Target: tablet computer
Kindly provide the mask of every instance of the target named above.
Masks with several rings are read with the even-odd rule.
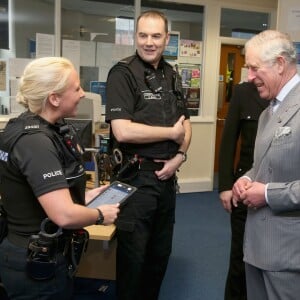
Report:
[[[98,195],[90,201],[87,205],[87,207],[91,208],[95,208],[101,205],[106,204],[111,204],[122,203],[137,190],[137,188],[128,184],[118,181],[114,181],[114,182],[110,184],[108,188],[105,191]]]

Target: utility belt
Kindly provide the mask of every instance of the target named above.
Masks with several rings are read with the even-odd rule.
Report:
[[[132,156],[128,155],[119,155],[121,158],[117,164],[115,164],[115,166],[113,170],[115,176],[118,178],[123,180],[127,178],[129,179],[133,177],[137,174],[138,171],[155,171],[160,170],[164,167],[164,163],[162,162],[156,162],[152,159],[143,157],[136,154]]]
[[[110,157],[112,169],[112,177],[115,180],[120,180],[124,182],[129,182],[137,176],[139,171],[148,171],[152,172],[160,170],[164,167],[164,162],[155,162],[154,159],[150,158],[143,157],[136,154],[132,156],[128,155],[123,155],[121,151],[117,148],[115,148],[112,155]],[[173,176],[176,192],[176,193],[180,193],[180,188],[178,184],[177,177],[176,175]],[[175,155],[171,155],[168,159],[171,159]]]
[[[57,265],[61,261],[60,257],[64,256],[67,262],[68,273],[70,277],[73,277],[77,271],[80,260],[88,245],[89,235],[85,229],[71,230],[64,231],[59,227],[57,226],[47,218],[41,222],[41,229],[39,233],[26,238],[27,256],[26,269],[29,276],[36,280],[47,280],[54,277]],[[25,237],[22,237],[9,233],[7,237],[9,241],[19,246],[24,243]]]
[[[144,171],[154,171],[161,170],[163,168],[164,164],[163,162],[157,162],[153,161],[153,159],[144,158],[140,158],[139,161],[138,165],[138,169]]]

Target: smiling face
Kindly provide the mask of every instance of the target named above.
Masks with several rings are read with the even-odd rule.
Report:
[[[248,69],[248,81],[253,82],[257,88],[261,98],[265,99],[270,100],[274,99],[278,94],[284,84],[282,75],[284,70],[281,58],[276,59],[275,61],[270,61],[264,62],[260,59],[260,55],[259,49],[255,48],[248,48],[246,55],[246,65]]]
[[[65,117],[75,117],[77,113],[77,108],[78,104],[80,101],[85,95],[80,85],[80,80],[77,71],[74,69],[72,69],[68,80],[68,84],[65,91],[61,93],[61,94],[57,96],[60,98],[59,104],[59,108],[61,112],[61,114]]]
[[[146,62],[150,64],[155,68],[157,68],[158,64],[169,41],[169,35],[167,31],[166,33],[165,23],[163,19],[159,17],[144,16],[139,19],[137,27],[136,36],[136,42],[137,52],[142,59]]]
[[[248,69],[248,81],[253,82],[257,88],[261,98],[269,100],[275,99],[282,89],[291,79],[297,72],[296,61],[296,52],[292,41],[288,35],[279,31],[273,30],[265,30],[254,36],[245,43],[245,58],[246,66]]]

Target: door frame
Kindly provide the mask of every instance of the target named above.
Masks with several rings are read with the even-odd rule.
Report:
[[[216,126],[215,139],[215,145],[214,166],[214,173],[218,172],[218,154],[222,133],[222,129],[220,129],[220,123],[224,123],[225,119],[220,119],[218,116],[218,108],[217,106],[216,113],[216,118],[215,122]],[[242,46],[242,48],[245,44],[247,40],[243,39],[232,38],[226,37],[220,37],[219,42],[219,65],[218,70],[220,70],[221,59],[221,55],[222,45]]]

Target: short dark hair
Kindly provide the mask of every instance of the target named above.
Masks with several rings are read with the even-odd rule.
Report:
[[[148,10],[144,12],[140,14],[140,15],[137,19],[136,27],[136,31],[137,31],[139,20],[144,17],[146,17],[159,18],[163,20],[165,25],[165,31],[167,34],[168,30],[168,20],[164,13],[161,12],[157,10]]]

